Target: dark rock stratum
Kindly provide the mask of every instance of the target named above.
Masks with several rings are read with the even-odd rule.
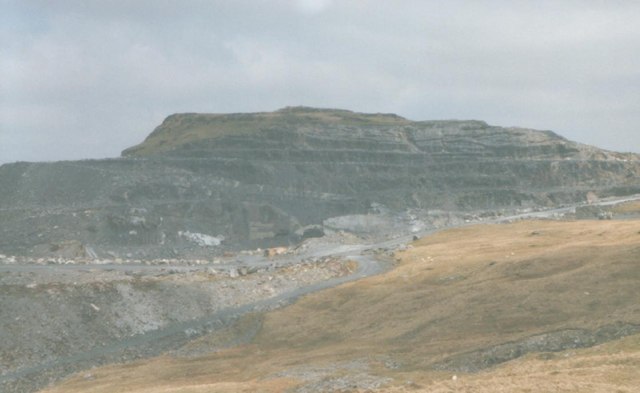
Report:
[[[607,151],[569,141],[549,131],[491,126],[481,121],[411,121],[393,114],[364,114],[341,110],[294,107],[273,112],[245,114],[177,114],[169,116],[143,143],[123,151],[123,158],[45,163],[17,163],[0,166],[0,252],[21,255],[45,255],[59,251],[60,245],[71,240],[87,245],[97,256],[130,254],[138,257],[211,252],[205,243],[225,239],[217,250],[286,244],[298,240],[301,228],[336,216],[368,213],[380,205],[391,211],[442,209],[447,210],[487,210],[520,207],[547,207],[583,201],[589,191],[601,196],[625,195],[640,192],[640,156]]]

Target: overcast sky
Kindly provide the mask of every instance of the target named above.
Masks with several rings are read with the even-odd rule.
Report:
[[[615,150],[640,152],[640,0],[515,1],[341,0],[175,0],[0,0],[0,162],[116,157],[125,148],[143,140],[167,115],[178,112],[238,112],[267,111],[293,105],[340,108],[368,112],[393,112],[414,120],[449,119],[480,119],[495,125],[550,129],[573,140]]]

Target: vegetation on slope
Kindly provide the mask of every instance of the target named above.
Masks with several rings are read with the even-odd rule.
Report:
[[[191,113],[171,115],[158,127],[151,133],[143,143],[123,151],[123,156],[138,156],[153,155],[176,149],[182,146],[204,140],[216,139],[228,135],[243,135],[256,133],[267,129],[300,126],[307,126],[339,124],[346,126],[388,126],[408,124],[412,122],[393,114],[367,114],[335,109],[320,109],[304,107],[288,107],[274,112],[222,114],[199,114]]]
[[[303,107],[288,107],[272,112],[217,114],[187,113],[174,114],[168,117],[141,143],[123,151],[122,156],[160,156],[170,152],[182,151],[181,156],[190,156],[194,150],[210,149],[219,143],[223,148],[242,146],[253,149],[255,143],[286,148],[322,149],[327,147],[326,143],[336,138],[340,141],[338,145],[332,145],[331,149],[367,146],[367,150],[413,153],[451,159],[449,154],[463,152],[468,157],[495,159],[507,157],[511,159],[567,159],[609,161],[637,161],[637,155],[610,152],[570,141],[552,132],[513,127],[507,128],[491,126],[482,121],[470,120],[411,121],[394,114],[373,113],[359,113],[346,110]],[[324,143],[315,140],[315,145],[305,146],[304,133],[322,135]],[[214,148],[209,152],[216,157],[221,153]]]
[[[622,203],[614,206],[611,210],[614,214],[623,216],[628,215],[635,215],[640,214],[640,201],[629,201],[631,202]]]
[[[250,319],[262,327],[251,344],[194,358],[161,357],[150,361],[99,369],[72,379],[48,392],[169,392],[282,391],[320,378],[325,383],[346,378],[377,376],[387,382],[383,390],[402,391],[524,392],[531,391],[629,392],[640,385],[640,338],[637,334],[640,324],[640,268],[637,257],[640,250],[640,221],[589,221],[569,222],[535,221],[501,225],[476,226],[444,231],[415,242],[408,250],[398,254],[398,265],[388,273],[308,296],[292,306]],[[610,343],[588,349],[578,349],[606,342]]]

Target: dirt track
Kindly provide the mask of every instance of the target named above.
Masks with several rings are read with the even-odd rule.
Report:
[[[0,375],[0,385],[3,391],[27,392],[69,373],[101,364],[157,355],[177,348],[205,333],[222,329],[247,313],[272,309],[292,302],[299,296],[379,273],[389,266],[371,254],[360,255],[363,245],[341,245],[312,252],[314,262],[309,262],[308,254],[280,258],[276,263],[268,258],[254,257],[239,264],[192,267],[128,265],[5,265],[0,267],[0,283],[5,282],[6,304],[2,309],[5,323],[15,320],[0,330],[4,336],[2,352],[3,371]],[[52,305],[38,310],[38,303],[45,303],[50,300],[61,303],[63,307]],[[19,309],[18,304],[37,306],[33,313]],[[243,276],[230,278],[229,271],[245,271]],[[133,297],[126,302],[130,310],[123,308],[123,297]],[[107,325],[121,325],[116,333]],[[51,340],[55,341],[58,351],[51,349]],[[128,326],[123,326],[124,319],[133,320]],[[77,320],[75,327],[64,320]],[[180,313],[173,312],[181,307],[187,310]],[[49,312],[49,307],[56,307],[56,312]],[[46,325],[50,332],[41,332]],[[158,309],[158,303],[167,303]],[[352,267],[347,261],[355,261]],[[15,358],[14,352],[22,353]]]
[[[276,263],[272,260],[256,256],[247,257],[240,261],[242,267],[254,273],[235,280],[227,277],[232,269],[238,271],[239,264],[221,264],[213,266],[218,276],[208,273],[209,266],[83,265],[44,266],[36,265],[0,265],[0,277],[11,277],[10,282],[18,275],[24,280],[22,291],[44,291],[46,297],[61,290],[70,292],[69,287],[85,288],[78,294],[85,296],[83,308],[91,307],[103,314],[109,306],[96,300],[92,303],[98,292],[87,294],[86,288],[99,283],[123,281],[132,285],[171,282],[175,289],[164,294],[174,298],[181,291],[187,291],[187,296],[199,295],[192,289],[203,284],[222,285],[216,291],[214,304],[187,315],[174,316],[141,329],[118,336],[93,337],[84,347],[67,348],[58,353],[39,353],[36,349],[31,358],[24,359],[19,363],[3,359],[3,363],[8,366],[0,376],[0,385],[6,391],[31,391],[49,381],[72,372],[96,365],[151,356],[177,348],[203,334],[229,326],[241,316],[252,311],[263,311],[289,304],[302,295],[380,273],[390,266],[388,260],[381,260],[371,251],[383,249],[388,257],[390,251],[409,242],[412,236],[402,236],[374,244],[329,244],[309,249],[297,255],[281,258]],[[326,266],[309,266],[301,271],[294,270],[307,260],[318,260],[324,258],[344,261],[349,260],[358,263],[355,270],[330,269]],[[572,206],[559,209],[503,218],[494,221],[507,221],[535,217],[552,217],[571,211]],[[280,285],[268,292],[256,292],[256,288],[263,284],[266,277],[277,277],[281,275]],[[29,282],[34,276],[47,277],[48,282]],[[11,352],[20,348],[4,348],[4,357],[11,356]],[[8,340],[14,330],[2,328]],[[219,295],[227,292],[226,302]],[[231,283],[232,288],[225,287],[225,283]],[[638,196],[624,200],[637,200]],[[613,204],[610,200],[601,204]]]

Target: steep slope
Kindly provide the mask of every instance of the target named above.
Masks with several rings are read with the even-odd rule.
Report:
[[[23,163],[0,166],[0,219],[7,224],[0,229],[0,252],[37,255],[56,255],[62,241],[74,239],[87,246],[87,255],[150,256],[205,255],[222,250],[288,244],[298,241],[304,227],[336,216],[373,213],[381,209],[397,212],[415,208],[417,217],[430,209],[460,210],[518,208],[555,205],[584,200],[589,191],[601,196],[620,195],[640,192],[640,161],[637,155],[614,153],[571,142],[551,132],[490,126],[480,121],[411,121],[391,114],[363,114],[340,110],[297,107],[267,113],[214,115],[202,114],[179,114],[168,117],[143,143],[124,151],[121,159],[33,164]],[[183,233],[199,233],[223,241],[221,248],[201,247]]]
[[[569,222],[534,221],[503,225],[476,226],[445,231],[420,240],[398,255],[398,266],[388,273],[307,296],[295,305],[244,321],[261,327],[251,344],[229,350],[188,358],[166,356],[150,361],[92,370],[90,379],[80,375],[47,392],[191,392],[284,391],[308,392],[319,391],[403,391],[524,392],[531,391],[634,392],[638,385],[640,360],[640,271],[637,258],[640,235],[640,221],[591,221]],[[190,346],[203,345],[206,338]]]
[[[525,129],[493,127],[481,121],[446,121],[412,122],[394,115],[377,114],[370,115],[338,110],[323,110],[303,107],[285,109],[271,113],[218,115],[172,115],[140,145],[124,151],[123,156],[150,156],[195,157],[231,161],[240,159],[261,169],[243,173],[246,181],[273,184],[301,193],[318,191],[352,196],[396,207],[490,208],[507,205],[547,204],[584,198],[584,192],[591,189],[604,193],[611,192],[614,184],[623,187],[630,185],[636,186],[638,159],[636,155],[612,153],[569,141],[551,132]]]

